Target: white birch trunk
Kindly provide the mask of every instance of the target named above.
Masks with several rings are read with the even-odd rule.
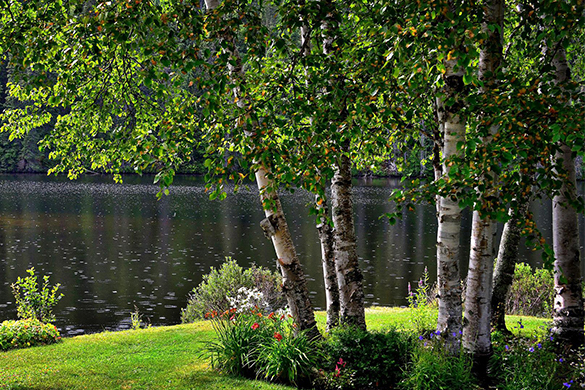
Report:
[[[478,211],[473,212],[470,258],[466,289],[465,306],[465,318],[463,336],[463,348],[474,357],[475,367],[480,377],[484,377],[486,373],[488,357],[493,353],[490,328],[491,324],[491,303],[493,272],[493,265],[495,257],[495,245],[496,223],[490,219],[482,219]],[[482,30],[487,36],[487,40],[481,49],[479,63],[479,77],[484,83],[483,92],[487,92],[497,87],[497,73],[501,63],[503,47],[503,38],[504,0],[488,0],[483,5],[484,15]],[[491,142],[493,136],[497,131],[497,127],[491,126],[488,136],[484,137],[482,141],[486,144]],[[489,172],[484,175],[494,175]]]
[[[266,218],[261,222],[261,226],[265,233],[272,241],[277,257],[283,280],[283,290],[286,295],[291,314],[297,323],[300,330],[309,330],[309,337],[320,337],[306,283],[306,279],[298,258],[282,208],[279,197],[276,191],[277,187],[273,181],[268,177],[268,171],[261,165],[255,173],[256,180]],[[243,80],[245,76],[241,64],[241,60],[234,48],[230,54],[234,62],[230,61],[228,67],[232,76],[236,76]],[[207,9],[213,11],[219,4],[219,0],[205,0]],[[245,99],[241,97],[239,89],[235,87],[234,92],[238,106],[243,106]]]
[[[352,194],[351,162],[349,158],[350,146],[350,141],[348,140],[342,145],[331,186],[332,211],[335,265],[339,290],[340,318],[340,323],[355,325],[366,330],[363,284],[363,276],[359,267],[354,226]],[[324,39],[323,48],[323,54],[330,56],[334,55],[332,48],[337,33],[331,29],[332,24],[324,19],[321,24]],[[325,0],[327,7],[333,12],[334,5],[329,1]],[[342,88],[339,82],[331,79],[331,83],[335,83],[337,88]],[[344,106],[340,111],[340,116],[346,115]],[[327,17],[334,16],[330,12]]]
[[[439,306],[437,330],[441,332],[447,350],[450,355],[457,355],[460,349],[462,322],[461,285],[459,267],[460,233],[461,227],[461,210],[456,199],[438,196],[437,201],[437,279],[439,299]],[[465,122],[458,113],[461,107],[459,94],[463,92],[463,72],[454,70],[457,59],[445,61],[446,71],[444,77],[445,81],[444,96],[438,99],[437,104],[438,108],[439,128],[443,130],[443,162],[440,171],[435,167],[435,176],[439,175],[439,171],[448,176],[449,169],[446,160],[459,154],[457,144],[465,140]],[[450,107],[445,107],[442,99],[446,100],[453,97],[458,101]]]
[[[332,209],[332,217],[334,225],[334,256],[339,290],[340,310],[340,323],[355,325],[363,329],[366,328],[364,305],[363,278],[358,262],[356,247],[356,241],[354,229],[351,187],[351,165],[348,155],[341,155],[341,161],[336,168],[331,187]]]
[[[326,297],[326,311],[327,315],[326,330],[329,331],[339,324],[339,314],[340,310],[339,291],[335,265],[333,232],[332,228],[327,220],[329,212],[326,199],[317,196],[317,206],[325,216],[320,217],[320,223],[317,227],[319,235],[321,250],[322,266],[324,278],[324,282]]]
[[[322,213],[317,229],[320,242],[322,266],[326,299],[326,311],[327,315],[326,330],[329,331],[339,324],[339,316],[340,308],[338,282],[335,267],[333,230],[328,221],[329,213],[328,201],[325,196],[321,197],[318,194],[315,199],[316,208]],[[311,53],[310,28],[304,23],[300,29],[302,55],[306,57]],[[304,74],[308,75],[306,69]]]
[[[569,205],[569,199],[576,199],[576,176],[575,163],[570,146],[563,144],[555,157],[558,163],[562,164],[563,170],[567,173],[566,183],[562,186],[560,195],[553,197],[553,245],[555,256],[554,270],[555,294],[553,313],[553,327],[552,331],[565,346],[575,348],[584,344],[584,316],[582,292],[582,280],[580,262],[580,251],[578,218],[576,210]],[[570,80],[570,69],[567,63],[565,50],[560,46],[554,56],[553,63],[556,72],[555,82],[561,85]]]

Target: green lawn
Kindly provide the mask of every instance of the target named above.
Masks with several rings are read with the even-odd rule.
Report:
[[[201,355],[205,343],[213,339],[214,333],[209,322],[199,322],[194,324],[160,327],[134,331],[111,332],[67,338],[60,344],[4,352],[0,352],[0,389],[164,389],[284,389],[291,388],[258,381],[238,379],[219,374],[209,368],[205,357]],[[369,329],[382,329],[392,325],[402,328],[409,328],[408,310],[396,308],[372,308],[367,310],[367,320]],[[517,322],[521,317],[510,316],[509,323],[511,329],[516,332],[520,331],[525,335],[540,331],[545,319],[522,317],[524,328],[520,330]],[[321,328],[325,321],[325,314],[321,312],[316,315]]]

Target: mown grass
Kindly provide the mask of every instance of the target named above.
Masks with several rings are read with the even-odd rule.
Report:
[[[291,388],[259,381],[240,379],[222,375],[210,369],[203,353],[205,344],[215,338],[210,322],[198,322],[194,324],[161,327],[132,331],[110,332],[67,338],[58,344],[4,352],[0,352],[0,389],[47,389],[214,389],[227,389],[234,390],[263,389],[270,390]],[[370,308],[366,313],[369,330],[382,329],[393,326],[403,329],[410,329],[408,309],[394,308]],[[545,320],[540,318],[511,316],[507,321],[514,332],[522,331],[523,336],[542,331]],[[321,328],[325,322],[325,313],[319,312],[316,317]],[[520,329],[518,322],[521,318],[524,328]]]

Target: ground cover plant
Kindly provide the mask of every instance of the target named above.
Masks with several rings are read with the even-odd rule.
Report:
[[[261,389],[289,389],[293,387],[223,374],[211,368],[203,349],[208,343],[217,340],[211,321],[198,321],[191,324],[117,332],[110,332],[66,338],[61,343],[24,349],[12,350],[0,353],[0,389],[60,388],[65,389],[119,389],[123,388],[142,389],[152,388],[161,389],[230,389],[234,390]],[[404,332],[417,336],[409,320],[409,308],[369,308],[366,312],[369,330],[383,332],[391,325]],[[516,352],[521,356],[532,353],[526,348],[534,347],[534,335],[544,338],[546,323],[542,318],[513,316],[507,319],[509,328],[516,338],[520,337],[531,342]],[[556,363],[570,370],[573,376],[562,376],[559,380],[560,386],[573,380],[573,388],[577,387],[579,368],[571,365],[568,356],[558,356],[565,361]],[[321,327],[325,325],[325,312],[317,312],[317,318]],[[425,342],[429,343],[430,339],[416,340],[417,348],[423,348]],[[340,368],[340,375],[347,371],[348,365]],[[516,344],[510,344],[508,348],[516,348]],[[505,349],[505,344],[497,344]],[[442,364],[441,370],[448,368]]]
[[[57,294],[60,284],[49,286],[49,278],[46,274],[43,278],[43,283],[40,287],[33,267],[27,270],[29,276],[23,278],[19,277],[16,282],[11,285],[17,308],[17,314],[20,320],[8,320],[0,323],[0,351],[5,351],[9,349],[24,348],[39,345],[45,345],[55,343],[61,340],[60,334],[57,328],[49,322],[54,321],[53,309],[63,295]]]
[[[5,321],[0,324],[0,350],[4,351],[16,348],[24,348],[39,345],[45,345],[55,343],[61,340],[59,332],[55,326],[51,324],[46,324],[36,319],[24,319],[16,321],[11,320]]]

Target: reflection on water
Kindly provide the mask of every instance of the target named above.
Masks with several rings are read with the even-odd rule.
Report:
[[[231,256],[245,267],[253,263],[275,269],[274,252],[258,225],[263,216],[256,190],[243,190],[221,202],[208,200],[201,178],[178,177],[170,195],[159,201],[155,197],[158,187],[150,184],[153,178],[127,177],[123,185],[113,184],[109,178],[93,176],[72,183],[65,178],[40,175],[0,175],[0,320],[17,317],[9,284],[33,265],[39,273],[51,275],[51,283],[62,283],[64,296],[56,310],[57,324],[64,334],[74,335],[79,333],[130,328],[130,311],[136,306],[152,324],[177,324],[189,292],[213,266],[218,266],[226,256]],[[416,281],[427,266],[431,277],[436,273],[435,254],[436,219],[433,206],[421,206],[393,226],[379,216],[393,209],[387,200],[391,189],[399,183],[394,180],[376,180],[357,183],[354,196],[358,250],[365,277],[366,300],[369,305],[404,305],[408,282]],[[319,245],[313,217],[308,217],[306,205],[313,199],[309,194],[298,192],[282,194],[282,201],[301,260],[308,274],[309,286],[316,307],[324,307]],[[541,226],[550,225],[550,203],[533,209]],[[521,257],[536,265],[541,255],[523,250]],[[469,228],[470,218],[466,214],[463,225]],[[469,246],[464,244],[462,260]]]

